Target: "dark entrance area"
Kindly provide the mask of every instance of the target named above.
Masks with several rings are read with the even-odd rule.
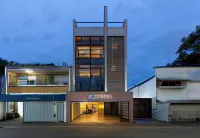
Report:
[[[120,118],[120,122],[128,122],[129,120],[129,103],[127,102],[105,102],[104,105],[104,115],[107,116],[119,116]]]
[[[152,118],[152,99],[150,98],[134,98],[133,101],[133,117],[136,118]]]
[[[105,102],[104,105],[104,115],[117,116],[119,116],[119,102]]]

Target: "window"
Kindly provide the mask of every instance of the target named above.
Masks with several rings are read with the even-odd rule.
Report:
[[[90,58],[90,47],[88,46],[77,46],[76,49],[76,58]]]
[[[90,68],[90,65],[76,65],[77,68]]]
[[[101,68],[101,76],[104,76],[104,70],[105,69]]]
[[[36,76],[18,76],[18,85],[36,85]]]
[[[97,77],[104,76],[104,69],[103,67],[105,66],[101,65],[76,65],[76,76],[85,77]]]
[[[76,41],[81,41],[81,37],[77,36],[76,37]]]
[[[90,41],[90,37],[82,37],[82,41]]]
[[[88,46],[77,46],[76,49],[76,58],[91,58],[89,57],[94,58],[102,58],[104,54],[103,47],[104,46],[90,46],[92,47]]]
[[[113,44],[112,47],[112,49],[118,49],[119,47],[119,45],[117,44]]]
[[[91,76],[94,77],[101,76],[101,72],[100,69],[91,69]]]
[[[160,86],[184,86],[185,85],[182,81],[174,80],[164,80],[162,81]]]
[[[91,37],[91,41],[100,41],[101,40],[100,37]]]
[[[104,37],[102,37],[104,36],[100,37],[101,41],[104,41]]]
[[[104,50],[103,52],[103,46],[97,46],[99,47],[93,46],[91,48],[91,57],[94,58],[102,58],[104,53],[103,54]]]
[[[52,80],[54,85],[68,85],[69,83],[69,78],[68,77],[70,76],[66,75],[53,75],[55,76],[50,76],[52,77],[48,78]]]
[[[77,77],[75,81],[76,82],[75,87],[76,90],[85,91],[103,91],[104,89],[104,83],[102,75],[103,77],[104,75],[104,65],[76,65],[76,75]]]
[[[76,76],[85,77],[90,77],[90,69],[77,69]]]

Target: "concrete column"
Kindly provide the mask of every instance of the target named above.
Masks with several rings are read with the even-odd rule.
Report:
[[[133,121],[133,99],[132,97],[129,101],[129,122],[132,123]]]
[[[71,122],[71,105],[70,94],[66,94],[66,122]]]
[[[107,12],[107,6],[104,6],[104,68],[105,76],[104,74],[105,78],[105,84],[104,85],[105,89],[103,90],[108,91],[107,88],[107,79],[108,81],[107,76],[107,68],[108,70],[107,65],[107,42],[108,32],[108,28],[107,21],[108,23]]]
[[[124,36],[124,71],[125,75],[124,73],[125,86],[124,89],[125,87],[125,92],[127,92],[127,39],[128,41],[127,36],[128,38],[127,33],[127,19],[125,19],[124,22],[124,33],[125,31]]]
[[[73,67],[71,68],[70,66],[69,71],[69,86],[68,91],[71,92],[73,91]]]
[[[64,105],[64,122],[67,122],[67,104],[66,106],[67,102],[65,100]]]
[[[7,68],[5,66],[5,72],[4,77],[5,75],[5,81],[4,79],[5,83],[5,93],[3,93],[7,95],[7,93],[8,81],[9,77],[8,76]],[[8,102],[5,102],[5,116],[6,118],[6,113],[8,113]]]
[[[73,70],[72,68],[73,72],[72,75],[73,73],[73,78],[72,76],[73,80],[73,83],[71,84],[72,86],[72,91],[75,91],[75,74],[76,76],[75,71],[75,66],[76,52],[75,50],[76,46],[76,38],[75,40],[76,34],[76,21],[77,20],[73,19],[73,68],[72,66]]]
[[[5,93],[3,93],[7,95],[7,91],[9,76],[8,78],[7,68],[5,66],[5,71],[4,75],[5,79],[4,78],[5,83],[4,81],[5,85]]]
[[[71,87],[72,83],[71,82],[71,77],[70,79],[71,75],[71,68],[68,69],[68,75],[69,73],[68,78],[68,91],[70,92],[71,91]]]

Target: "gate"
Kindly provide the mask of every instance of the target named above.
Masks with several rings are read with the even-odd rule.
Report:
[[[133,117],[136,118],[152,118],[152,100],[149,98],[134,98],[133,103]]]
[[[23,103],[23,121],[26,122],[55,122],[54,117],[54,103],[51,101],[28,101]]]
[[[129,102],[120,102],[120,122],[129,122]]]
[[[57,121],[60,122],[64,122],[64,102],[58,102],[57,105]]]

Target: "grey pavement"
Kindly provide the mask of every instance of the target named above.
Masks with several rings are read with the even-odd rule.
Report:
[[[81,137],[82,138],[86,137],[97,138],[107,137],[112,138],[145,138],[149,137],[174,138],[199,138],[200,134],[200,124],[178,124],[156,123],[132,123],[134,124],[126,123],[120,123],[116,124],[110,123],[66,123],[68,124],[62,123],[12,123],[0,122],[0,138],[47,138],[45,137],[52,138],[64,138],[68,137],[73,138],[77,138]]]

